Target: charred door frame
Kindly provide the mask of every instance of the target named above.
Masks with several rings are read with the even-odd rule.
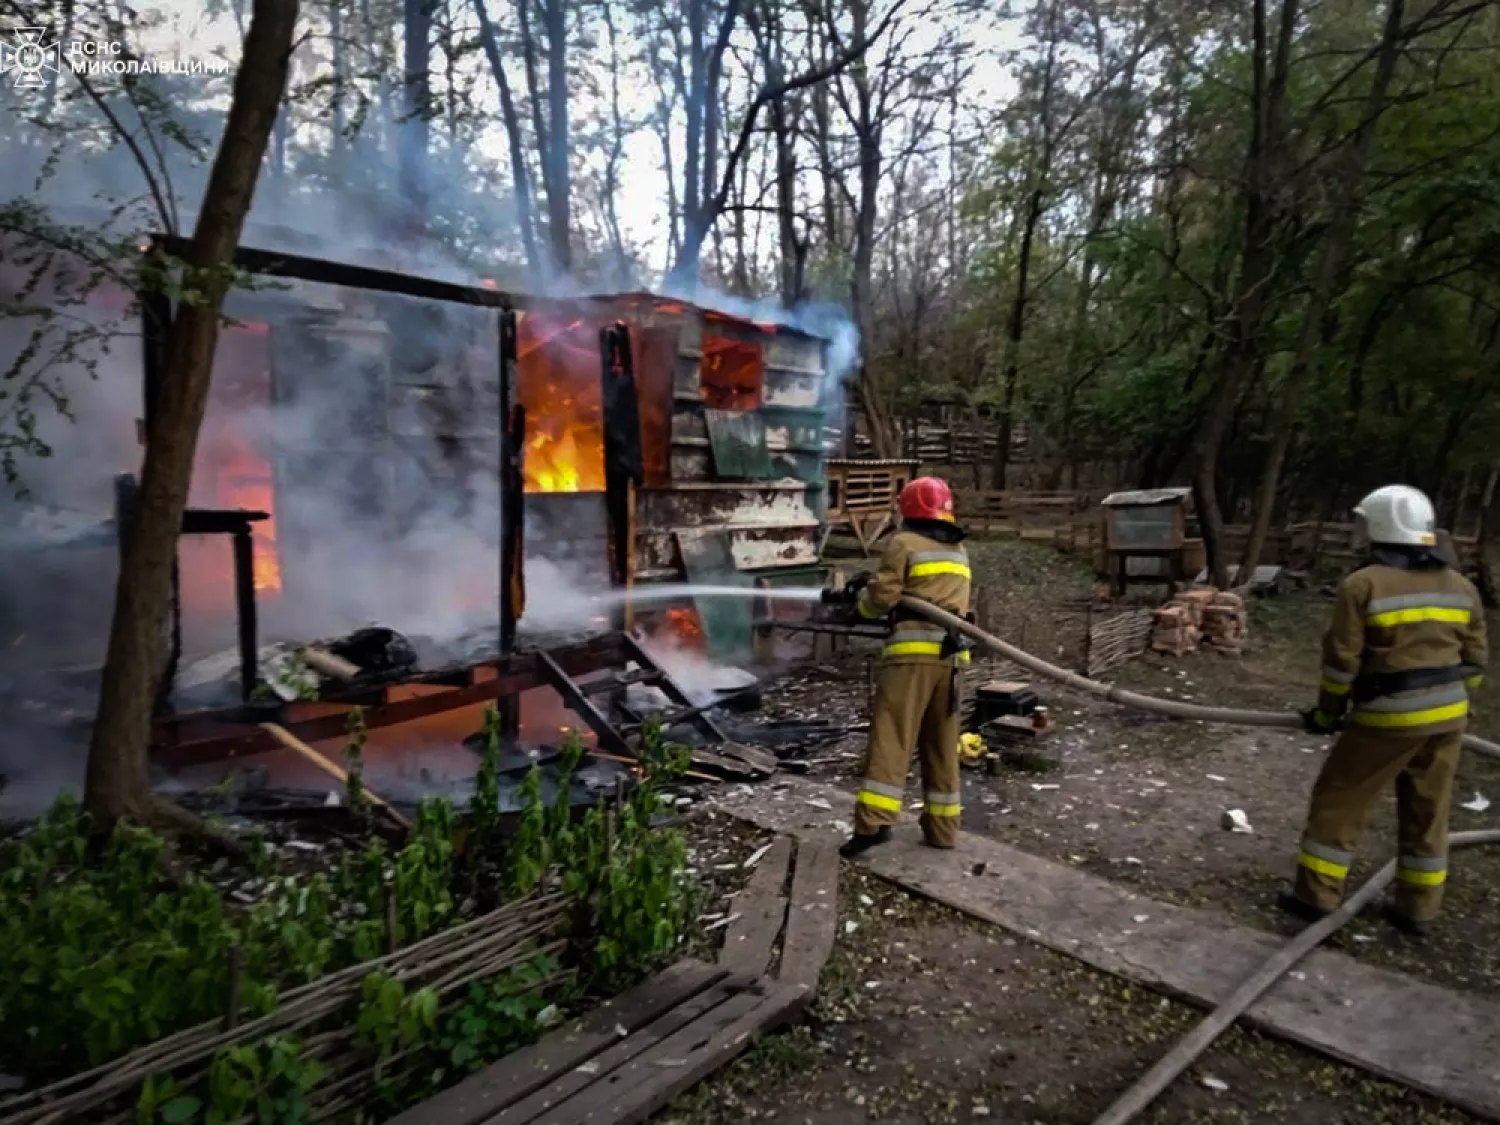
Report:
[[[602,434],[608,556],[611,584],[617,588],[633,586],[635,542],[635,491],[644,480],[641,427],[630,329],[623,320],[600,328]],[[611,627],[621,631],[628,626],[626,606],[622,604],[612,611]]]
[[[523,455],[525,418],[516,388],[516,310],[552,303],[492,289],[436,280],[392,271],[239,246],[231,262],[236,269],[255,276],[272,277],[493,309],[498,313],[500,412],[498,467],[501,485],[499,594],[501,655],[510,653],[514,647],[516,623],[525,603],[521,557],[523,547],[524,493]],[[144,440],[148,440],[161,390],[166,333],[173,316],[171,298],[156,289],[138,293],[141,308]],[[253,583],[237,575],[242,685],[253,685],[257,678],[253,632],[256,615]],[[181,649],[180,608],[174,595],[171,646],[157,702],[166,703]],[[185,260],[191,242],[180,235],[152,235],[146,254]],[[174,592],[178,584],[178,568],[174,561]],[[236,563],[240,565],[243,549],[236,549]]]

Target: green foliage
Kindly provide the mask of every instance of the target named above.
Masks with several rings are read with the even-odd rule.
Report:
[[[1015,363],[1018,417],[1057,474],[1036,487],[1061,487],[1068,462],[1098,465],[1096,484],[1184,481],[1193,437],[1216,388],[1245,357],[1251,373],[1236,401],[1219,460],[1221,500],[1231,519],[1243,519],[1294,379],[1301,389],[1282,499],[1296,515],[1337,514],[1368,488],[1398,478],[1436,492],[1469,476],[1478,494],[1500,433],[1500,79],[1495,64],[1500,13],[1492,8],[1456,24],[1406,10],[1406,35],[1362,176],[1352,146],[1372,82],[1385,5],[1304,7],[1289,53],[1284,149],[1259,166],[1270,187],[1269,278],[1255,293],[1266,305],[1248,340],[1235,339],[1236,301],[1245,265],[1252,113],[1247,16],[1225,35],[1192,6],[1133,10],[1101,26],[1068,4],[1030,6],[1031,42],[1022,50],[1018,94],[964,207],[963,220],[980,233],[969,257],[956,331],[987,358],[975,378],[938,325],[922,324],[922,337],[939,356],[921,368],[948,372],[970,402],[998,402],[1003,370]],[[1328,309],[1313,314],[1309,301],[1334,222],[1353,212],[1352,243],[1333,279]],[[1021,237],[1033,187],[1043,206],[1031,243],[1022,340],[1001,353],[1020,273]],[[1050,31],[1072,62],[1043,83]],[[1316,338],[1303,370],[1291,363],[1309,315]],[[1159,35],[1138,66],[1111,65]],[[1190,67],[1172,44],[1195,43]]]
[[[545,1025],[540,1017],[550,1008],[554,1008],[541,987],[558,973],[560,967],[554,958],[541,955],[491,980],[471,984],[466,1000],[442,1019],[438,1034],[439,1068],[463,1075],[478,1070],[488,1063],[534,1041]]]
[[[0,1052],[37,1079],[75,1072],[188,1026],[222,1018],[232,949],[236,949],[242,1010],[252,1016],[271,1010],[280,990],[386,952],[388,903],[394,904],[395,940],[408,944],[453,922],[457,818],[444,801],[422,801],[406,844],[392,853],[377,839],[343,858],[331,873],[270,876],[263,901],[245,910],[228,907],[211,884],[190,874],[172,883],[160,874],[161,840],[123,824],[107,840],[95,841],[75,802],[64,798],[26,835],[0,847]],[[679,832],[650,827],[660,808],[660,789],[686,765],[686,750],[665,745],[654,726],[643,740],[645,775],[619,806],[598,804],[577,820],[566,798],[585,749],[575,736],[563,748],[558,799],[548,803],[537,770],[524,783],[518,829],[503,851],[482,857],[510,896],[555,886],[573,898],[572,949],[565,962],[542,954],[445,1002],[431,989],[413,989],[381,970],[364,977],[355,1040],[381,1062],[380,1104],[396,1107],[428,1092],[446,1075],[461,1075],[539,1036],[578,989],[612,990],[641,977],[677,946],[695,904],[684,874],[685,848]],[[135,1106],[136,1122],[296,1122],[308,1119],[307,1093],[324,1072],[293,1037],[276,1037],[218,1052],[206,1078],[183,1086],[164,1074],[144,1079]],[[268,872],[272,855],[263,837],[252,848],[252,865]]]
[[[519,825],[505,852],[502,882],[508,897],[523,895],[534,890],[550,866],[552,843],[547,834],[547,810],[542,798],[540,768],[532,767],[518,791],[521,808]]]
[[[306,1096],[326,1072],[321,1062],[303,1057],[303,1042],[292,1036],[270,1036],[254,1045],[222,1048],[214,1056],[209,1072],[205,1125],[232,1125],[248,1116],[259,1125],[300,1125],[311,1118]],[[162,1121],[176,1108],[176,1121],[195,1120],[197,1099],[185,1095],[162,1107]]]
[[[298,933],[277,923],[274,904],[262,904],[243,921],[231,919],[213,886],[193,876],[174,886],[159,875],[160,839],[124,824],[91,853],[88,822],[71,799],[62,798],[28,836],[0,847],[0,1011],[0,1054],[39,1073],[57,1074],[100,1062],[174,1030],[222,1014],[230,948],[251,932],[262,945],[245,965],[243,996],[248,1007],[264,1011],[274,996],[272,980],[297,957]]]
[[[490,854],[500,835],[500,821],[498,764],[500,748],[500,717],[497,709],[492,706],[486,708],[484,718],[482,755],[474,783],[474,793],[469,808],[469,855],[476,865]]]
[[[398,1048],[408,1047],[434,1035],[437,1027],[438,997],[431,989],[421,989],[409,994],[401,981],[384,971],[367,975],[362,983],[362,1001],[356,1024],[356,1043],[376,1051],[381,1062]]]

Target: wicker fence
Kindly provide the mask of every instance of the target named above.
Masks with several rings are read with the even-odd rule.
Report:
[[[1085,656],[1086,675],[1094,680],[1145,652],[1151,636],[1155,611],[1147,608],[1114,613],[1094,623],[1088,629]]]

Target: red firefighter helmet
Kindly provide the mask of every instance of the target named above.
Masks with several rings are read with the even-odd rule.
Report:
[[[950,522],[954,521],[952,493],[947,483],[938,477],[918,477],[906,485],[900,494],[899,505],[903,519],[919,519],[940,520]]]

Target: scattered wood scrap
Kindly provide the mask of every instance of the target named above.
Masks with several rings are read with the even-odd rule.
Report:
[[[815,992],[822,971],[831,955],[836,937],[837,919],[837,888],[839,857],[833,844],[826,841],[802,841],[798,845],[790,899],[787,910],[787,923],[778,977],[784,983],[802,986]]]
[[[769,974],[778,937],[782,937],[778,980],[815,991],[823,969],[831,954],[836,936],[839,857],[832,843],[804,840],[797,845],[794,866],[791,837],[781,836],[764,852],[746,889],[734,898],[730,908],[734,920],[727,929],[719,960],[722,966],[736,971]],[[790,898],[785,891],[788,868],[792,870]]]
[[[259,725],[282,745],[303,757],[315,766],[347,787],[349,780],[348,772],[329,760],[278,724],[266,722]],[[378,794],[366,787],[364,792],[374,804],[380,808],[401,828],[410,830],[411,822]]]
[[[734,897],[730,906],[731,917],[735,919],[727,928],[719,959],[720,965],[733,971],[761,975],[769,970],[776,940],[782,929],[787,909],[785,885],[792,855],[792,839],[781,835],[759,861],[746,888]]]
[[[811,994],[805,987],[758,979],[688,959],[527,1048],[513,1054],[396,1118],[390,1125],[622,1125],[636,1125],[740,1053],[756,1037],[794,1018],[807,1004]]]

